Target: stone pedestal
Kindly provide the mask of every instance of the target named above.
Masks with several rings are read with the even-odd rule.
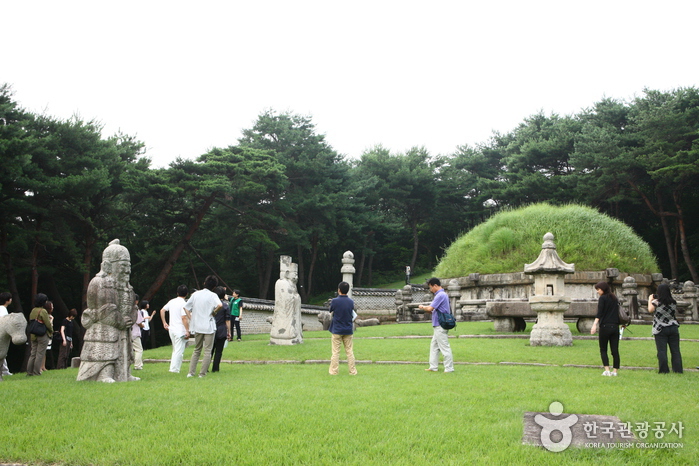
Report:
[[[535,296],[530,298],[530,304],[533,310],[537,312],[537,322],[533,327],[530,336],[530,342],[531,346],[572,346],[572,335],[568,326],[564,323],[563,314],[570,306],[571,300],[568,298],[556,296]]]

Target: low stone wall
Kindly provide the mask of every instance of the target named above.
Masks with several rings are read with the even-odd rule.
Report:
[[[243,313],[243,317],[241,321],[241,334],[254,334],[269,333],[271,330],[271,324],[266,320],[274,315],[274,301],[243,297],[244,304]],[[328,310],[324,307],[318,306],[303,305],[301,310],[303,330],[308,331],[323,330],[322,325],[318,320],[318,314],[323,311]]]
[[[395,295],[397,290],[393,289],[363,288],[352,288],[352,298],[355,303],[355,309],[358,314],[363,315],[386,315],[395,316],[396,310]]]
[[[442,279],[442,285],[448,293],[452,310],[459,321],[490,320],[493,316],[489,315],[488,308],[493,309],[495,303],[501,303],[494,307],[517,309],[512,318],[524,312],[521,317],[528,317],[529,313],[524,308],[528,307],[528,300],[534,293],[534,281],[533,276],[520,272],[514,273],[481,275],[477,273],[454,279]],[[590,318],[590,303],[596,303],[598,298],[593,286],[600,281],[607,281],[622,305],[626,307],[632,319],[639,321],[652,322],[652,315],[647,311],[648,296],[665,280],[661,274],[629,274],[620,272],[616,269],[608,269],[603,271],[593,272],[577,272],[564,275],[565,296],[570,298],[578,309],[565,314],[566,317]],[[407,286],[396,292],[397,322],[427,321],[430,315],[418,310],[418,304],[430,302],[431,297],[420,288],[413,286]],[[674,290],[673,295],[678,302],[678,321],[699,321],[699,308],[697,302],[697,288],[693,282],[687,281],[678,289]]]

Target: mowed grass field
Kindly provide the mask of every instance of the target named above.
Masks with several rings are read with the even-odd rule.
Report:
[[[596,340],[575,340],[573,347],[555,348],[529,347],[527,339],[454,338],[450,340],[457,364],[455,374],[425,372],[431,329],[429,324],[397,324],[357,329],[354,352],[360,362],[357,376],[349,376],[343,364],[339,376],[328,376],[326,360],[331,356],[328,332],[305,332],[305,344],[292,347],[269,346],[267,335],[247,335],[226,347],[221,371],[202,378],[186,378],[186,362],[180,374],[168,373],[169,363],[149,363],[135,374],[143,378],[140,382],[112,384],[76,382],[77,369],[45,372],[41,377],[27,378],[21,373],[7,378],[0,385],[4,407],[0,431],[0,462],[91,465],[266,464],[699,464],[699,372],[690,369],[683,374],[660,375],[649,369],[628,370],[625,366],[654,368],[657,364],[653,340],[621,340],[622,369],[618,378],[602,377]],[[547,411],[552,401],[563,403],[565,413],[613,415],[628,423],[683,423],[682,439],[673,433],[646,442],[672,442],[673,448],[604,449],[571,447],[559,454],[522,443],[523,415],[525,411]],[[454,335],[494,335],[491,322],[459,323]],[[685,369],[699,365],[699,341],[681,342]],[[169,359],[171,347],[145,351],[146,359]],[[699,340],[699,326],[681,326],[682,338]],[[632,326],[633,336],[650,336],[650,326]]]

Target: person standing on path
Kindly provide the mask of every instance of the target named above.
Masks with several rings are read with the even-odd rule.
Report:
[[[329,330],[332,335],[332,353],[329,374],[334,375],[338,375],[339,371],[339,362],[340,344],[344,346],[348,362],[348,367],[350,375],[356,375],[357,373],[353,351],[353,331],[354,309],[354,301],[348,295],[350,287],[348,282],[343,281],[338,284],[338,296],[331,301],[329,311],[332,315],[332,319]]]
[[[433,336],[431,342],[429,360],[429,368],[424,370],[437,373],[439,362],[439,355],[442,354],[443,358],[444,372],[449,373],[454,372],[453,357],[448,338],[448,331],[440,326],[437,312],[451,314],[448,296],[446,292],[442,287],[439,279],[434,277],[428,280],[427,285],[430,292],[434,294],[434,298],[430,305],[419,305],[419,309],[432,313]]]
[[[198,361],[203,352],[202,366],[199,372],[199,378],[206,376],[211,362],[211,356],[216,328],[214,317],[218,311],[223,307],[220,298],[212,291],[218,284],[218,279],[212,275],[208,275],[204,282],[204,289],[194,292],[190,297],[185,306],[185,310],[191,315],[190,331],[195,334],[195,347],[192,355],[187,377],[194,377],[196,373]]]

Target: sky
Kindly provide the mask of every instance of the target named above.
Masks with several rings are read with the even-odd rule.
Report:
[[[534,113],[567,115],[577,113],[605,97],[628,101],[643,94],[644,87],[663,91],[699,85],[699,41],[695,35],[699,4],[696,0],[485,1],[301,0],[151,1],[0,0],[1,27],[0,82],[11,85],[17,104],[31,112],[66,119],[75,115],[102,123],[104,138],[120,132],[143,140],[153,167],[165,167],[178,157],[194,159],[214,147],[232,146],[266,109],[310,116],[317,130],[336,151],[350,158],[359,158],[364,151],[380,144],[396,153],[422,145],[433,155],[454,153],[458,146],[485,144],[495,131],[508,133]]]

